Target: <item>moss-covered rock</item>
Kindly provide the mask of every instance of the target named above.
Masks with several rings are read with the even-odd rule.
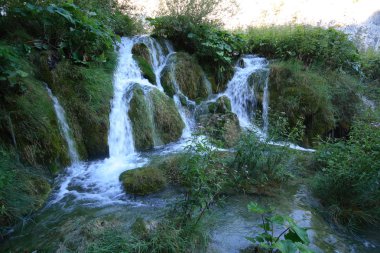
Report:
[[[241,130],[237,116],[233,112],[228,112],[223,114],[219,113],[212,114],[208,114],[200,116],[200,122],[204,129],[204,132],[214,140],[216,140],[216,144],[221,147],[230,148],[237,144],[241,134]]]
[[[222,96],[219,98],[214,102],[209,104],[208,107],[210,113],[224,113],[231,112],[231,103],[230,99],[226,96]]]
[[[279,62],[271,65],[270,78],[269,82],[271,107],[272,114],[284,112],[289,122],[291,127],[295,126],[298,120],[302,120],[305,127],[305,134],[303,144],[310,147],[317,136],[325,136],[328,132],[332,131],[337,127],[344,128],[347,132],[358,107],[359,99],[357,92],[358,81],[346,74],[328,71],[319,74],[318,70],[306,69],[299,64],[292,62]]]
[[[175,91],[171,76],[170,75],[170,71],[174,71],[173,75],[180,89],[184,95],[193,100],[205,98],[209,95],[205,80],[206,77],[202,69],[198,63],[195,57],[183,52],[180,52],[175,54],[170,58],[162,76],[161,82],[165,90],[169,96],[173,95]]]
[[[143,167],[138,169],[130,170],[124,172],[120,175],[120,179],[127,193],[143,196],[149,194],[158,192],[162,190],[166,187],[167,182],[163,172],[157,168],[149,167]]]
[[[135,146],[137,150],[148,150],[154,147],[154,126],[152,121],[151,112],[148,106],[143,90],[138,86],[136,86],[133,92],[133,96],[131,100],[129,109],[128,114],[132,124],[133,134]]]
[[[156,84],[156,79],[152,66],[152,64],[149,50],[146,45],[139,43],[141,44],[135,44],[132,49],[133,58],[137,63],[141,71],[144,78],[148,79],[150,83],[155,84]]]
[[[112,99],[113,91],[112,83],[113,77],[113,73],[116,61],[116,56],[114,52],[108,52],[108,62],[102,64],[94,63],[89,63],[87,67],[76,65],[67,60],[52,64],[51,62],[52,56],[40,55],[34,55],[34,61],[41,71],[37,71],[40,79],[48,83],[55,95],[59,98],[60,102],[65,109],[68,122],[72,130],[77,146],[78,151],[83,159],[94,159],[108,156],[108,143],[110,100]]]
[[[155,89],[150,92],[150,96],[153,104],[153,108],[154,124],[157,134],[160,138],[164,144],[166,144],[178,140],[181,136],[185,125],[178,111],[177,110],[173,100],[158,90]]]

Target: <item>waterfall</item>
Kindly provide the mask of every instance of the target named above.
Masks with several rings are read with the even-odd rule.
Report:
[[[135,83],[142,78],[138,65],[133,59],[131,51],[134,44],[134,40],[123,38],[120,44],[118,65],[117,66],[114,77],[114,96],[112,102],[110,117],[110,128],[108,141],[110,157],[121,157],[129,155],[135,152],[131,123],[129,117],[128,118],[129,103],[132,97],[132,89]]]
[[[52,93],[51,89],[46,86],[47,92],[49,96],[53,102],[54,108],[61,132],[67,144],[69,153],[70,159],[72,163],[77,163],[79,160],[79,155],[76,149],[75,141],[73,140],[71,132],[65,116],[65,112],[58,100]]]
[[[268,124],[269,93],[268,86],[269,68],[267,60],[263,58],[256,57],[252,55],[246,55],[239,61],[235,67],[235,72],[233,77],[227,85],[227,89],[224,94],[231,100],[232,111],[237,115],[241,127],[246,128],[255,128],[259,130],[252,122],[255,115],[257,101],[256,92],[259,87],[260,83],[252,83],[250,80],[253,74],[262,75],[264,79],[263,106],[262,116],[263,120],[263,131],[261,135],[265,136],[268,129]],[[263,81],[260,78],[259,81]]]
[[[175,54],[173,47],[168,40],[164,40],[163,46],[156,40],[150,37],[144,36],[138,38],[138,41],[142,43],[148,47],[150,54],[150,58],[152,63],[152,67],[155,74],[157,87],[159,90],[163,92],[163,88],[161,84],[161,75],[167,64],[171,56]],[[185,125],[185,127],[182,133],[182,138],[187,138],[191,137],[192,131],[195,125],[195,121],[191,113],[186,107],[181,104],[181,98],[185,100],[187,104],[195,105],[195,102],[187,98],[181,91],[175,77],[175,65],[171,63],[169,71],[170,79],[174,86],[176,94],[173,97],[174,102],[177,109]]]

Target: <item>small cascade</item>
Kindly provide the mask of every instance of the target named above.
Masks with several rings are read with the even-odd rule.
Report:
[[[195,102],[187,98],[182,92],[175,77],[175,66],[173,63],[169,71],[171,81],[173,84],[175,89],[175,93],[176,93],[173,97],[176,106],[178,110],[185,125],[182,135],[183,138],[187,138],[191,137],[192,131],[192,130],[195,126],[195,121],[194,117],[190,111],[182,105],[181,98],[185,101],[187,105],[195,105]]]
[[[138,37],[137,41],[138,41],[146,45],[149,50],[150,54],[150,58],[152,63],[152,66],[155,76],[157,87],[160,91],[164,91],[161,83],[161,74],[166,65],[168,59],[171,54],[173,54],[174,50],[170,43],[169,42],[165,40],[164,43],[166,48],[162,48],[162,47],[158,41],[148,36],[141,36],[143,37]]]
[[[79,155],[77,151],[74,139],[72,138],[72,134],[66,119],[64,110],[60,104],[57,98],[52,93],[51,89],[46,86],[47,92],[50,98],[51,98],[53,102],[54,108],[60,128],[62,134],[67,144],[70,158],[73,164],[78,162],[79,160]]]
[[[256,57],[252,55],[248,55],[239,60],[235,68],[235,74],[228,84],[224,95],[230,97],[232,110],[238,117],[241,127],[248,128],[256,128],[252,121],[255,116],[257,98],[255,93],[261,84],[260,83],[250,82],[253,74],[257,74],[262,76],[264,80],[264,89],[262,102],[263,106],[262,116],[263,120],[263,128],[262,135],[265,136],[268,129],[268,121],[269,93],[268,86],[269,68],[267,60],[263,58]],[[261,77],[258,81],[262,81]]]

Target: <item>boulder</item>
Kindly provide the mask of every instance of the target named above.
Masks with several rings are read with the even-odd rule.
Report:
[[[157,134],[162,142],[165,144],[178,140],[181,136],[185,125],[175,105],[174,101],[163,93],[155,89],[150,92],[150,96],[153,106],[153,110],[154,126]]]
[[[174,71],[174,76],[178,86],[182,93],[192,100],[206,98],[209,94],[206,82],[205,81],[205,75],[201,67],[198,63],[195,57],[183,52],[180,52],[175,54],[170,58],[166,67],[163,73],[161,82],[165,91],[169,96],[173,95],[175,91],[175,87],[172,80],[170,71]]]
[[[128,114],[132,124],[133,134],[136,150],[148,150],[154,147],[154,137],[153,135],[154,131],[154,127],[152,119],[149,115],[151,114],[143,90],[139,86],[135,86],[137,87],[133,90],[133,96],[130,103]]]
[[[166,187],[167,183],[166,179],[163,172],[159,169],[152,167],[144,167],[136,169],[125,171],[120,176],[120,180],[122,183],[126,192],[132,194],[142,196],[158,192],[162,190]]]
[[[200,116],[200,123],[204,128],[204,132],[214,140],[216,140],[216,144],[221,147],[228,148],[233,147],[238,141],[240,137],[241,131],[238,118],[235,113],[228,112],[223,114],[219,113],[204,115]]]
[[[226,96],[221,96],[214,102],[209,104],[208,107],[210,113],[224,113],[231,112],[231,103],[230,99]]]
[[[137,63],[138,64],[144,78],[148,79],[150,83],[155,84],[156,84],[156,78],[153,70],[149,49],[143,44],[137,44],[133,46],[132,51],[133,57],[134,59]]]

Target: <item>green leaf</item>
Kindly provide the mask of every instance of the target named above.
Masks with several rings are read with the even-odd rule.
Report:
[[[297,248],[295,244],[291,241],[287,240],[283,240],[279,241],[273,245],[273,248],[277,249],[282,253],[295,253],[297,252]]]
[[[277,214],[275,215],[274,216],[269,218],[270,221],[274,223],[279,225],[283,225],[285,221],[285,218],[282,216]]]
[[[296,246],[300,253],[314,253],[314,251],[309,248],[304,244],[300,243],[296,242],[298,243],[295,243]]]
[[[261,207],[255,202],[250,202],[248,205],[248,210],[251,212],[259,214],[263,214],[267,213],[267,209],[265,209]]]
[[[307,230],[303,228],[301,228],[295,224],[292,224],[290,230],[292,232],[296,233],[299,238],[303,243],[308,244],[310,243],[308,242],[310,242],[308,237]]]
[[[301,238],[299,237],[297,233],[296,234],[293,230],[289,230],[284,236],[284,238],[291,241],[295,243],[296,242],[303,242]]]

